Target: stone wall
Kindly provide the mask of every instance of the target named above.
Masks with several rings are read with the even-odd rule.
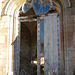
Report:
[[[32,63],[31,62],[31,49],[30,51],[31,47],[31,34],[29,30],[25,25],[25,24],[22,23],[21,28],[21,41],[20,46],[21,44],[20,55],[20,69],[26,69],[27,68],[28,69],[27,65],[28,67],[28,64]]]
[[[63,19],[64,29],[64,45],[65,59],[65,71],[66,75],[74,75],[75,73],[75,0],[71,0],[72,7],[68,8],[67,7],[64,11],[63,9],[63,18],[64,20]]]
[[[7,42],[8,28],[8,17],[4,16],[2,19],[1,21],[0,19],[0,75],[5,75],[7,70],[6,71],[7,63]],[[7,17],[7,21],[6,19]]]

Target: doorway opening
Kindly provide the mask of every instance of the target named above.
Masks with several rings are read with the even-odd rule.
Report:
[[[25,16],[31,15],[35,15],[33,8],[31,8],[28,12],[24,13],[25,12],[20,11],[19,18],[20,16],[21,21],[20,19],[21,24],[21,31],[20,46],[20,72],[21,74],[23,70],[24,74],[25,74],[29,75],[27,74],[31,75],[37,75],[37,21],[32,18],[27,18],[26,16],[27,20],[26,18],[25,20]],[[21,19],[22,18],[24,17],[24,19]]]
[[[37,71],[37,62],[36,64],[37,58],[37,22],[35,21],[31,22],[21,22],[21,37],[20,50],[20,71],[23,70],[25,70],[25,73],[31,75],[36,75]]]
[[[22,73],[22,71],[27,74],[32,75],[37,75],[37,70],[38,66],[37,68],[38,64],[37,61],[40,60],[39,63],[41,74],[42,75],[44,75],[44,24],[43,26],[44,22],[43,19],[39,19],[40,23],[40,29],[39,31],[38,27],[39,28],[37,25],[39,24],[37,21],[37,16],[36,16],[34,11],[32,7],[30,10],[29,10],[25,13],[22,11],[20,11],[19,18],[20,18],[21,26],[21,30],[20,34],[21,32],[20,43],[20,73]],[[37,46],[38,42],[37,44],[38,40],[40,44],[39,47],[41,44],[41,52],[40,50],[41,53],[37,53]],[[28,15],[33,15],[31,16],[28,18],[27,19]],[[40,39],[37,38],[41,37],[40,38]],[[39,59],[36,58],[38,57]],[[38,54],[38,56],[36,55]],[[41,35],[38,35],[39,34]]]
[[[25,13],[22,11],[20,11],[19,18],[21,19],[19,19],[21,23],[21,32],[20,47],[20,73],[24,72],[25,74],[34,75],[51,75],[49,74],[53,75],[54,74],[59,75],[60,63],[59,65],[60,61],[60,44],[59,46],[60,42],[59,29],[59,20],[58,16],[57,11],[53,10],[53,9],[48,12],[47,15],[36,15],[32,7],[31,9],[30,9]]]
[[[37,75],[37,64],[38,66],[37,61],[37,21],[33,21],[31,22],[25,21],[27,22],[21,22],[21,32],[20,47],[20,69],[21,73],[23,70],[25,74],[33,75]],[[39,53],[40,59],[39,57],[40,61],[40,66],[39,64],[40,67],[41,75],[44,75],[44,27],[43,23],[44,23],[41,19],[40,22],[40,33],[41,31],[40,36],[40,47],[41,45],[40,51],[40,55]]]

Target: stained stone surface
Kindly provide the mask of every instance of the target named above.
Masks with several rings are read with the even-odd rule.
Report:
[[[49,75],[49,73],[52,75],[54,75],[52,73],[53,71],[53,69],[56,74],[57,75],[58,75],[58,48],[57,35],[57,19],[56,21],[57,17],[57,14],[53,14],[49,15],[49,16],[44,18],[44,55],[45,61],[44,59],[45,62],[44,67],[45,71],[45,75]]]

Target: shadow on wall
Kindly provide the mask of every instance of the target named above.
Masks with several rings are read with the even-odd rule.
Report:
[[[19,60],[19,46],[20,48],[19,44],[19,40],[18,42],[19,36],[17,36],[11,45],[12,45],[13,49],[12,54],[13,52],[12,56],[13,54],[12,61],[13,59],[13,64],[11,65],[15,66],[13,68],[14,75],[15,73],[17,75],[19,72],[19,67],[17,70],[17,64],[19,64],[18,62]],[[20,65],[18,65],[18,66],[19,66]]]
[[[25,56],[26,54],[24,53],[25,54],[24,56],[22,56],[22,53],[19,53],[19,46],[20,44],[19,45],[18,36],[16,38],[14,41],[11,45],[13,45],[13,58],[12,58],[14,63],[13,65],[15,66],[13,67],[13,72],[14,72],[14,74],[18,75],[18,73],[21,73],[21,72],[24,68],[25,74],[27,74],[27,75],[29,74],[29,75],[36,75],[37,72],[36,72],[36,68],[38,67],[35,64],[31,64],[32,63],[26,60]],[[17,68],[17,66],[20,66],[20,68]],[[20,65],[18,64],[20,60]],[[19,58],[22,58],[19,60]],[[18,53],[20,54],[18,55]],[[29,57],[28,55],[27,57]],[[21,55],[21,57],[20,56]],[[22,60],[22,59],[24,59]],[[27,63],[28,62],[28,63]],[[23,73],[23,72],[22,73]]]
[[[17,73],[24,69],[26,73],[27,71],[27,74],[34,75],[36,75],[36,68],[37,66],[35,64],[31,64],[32,58],[33,57],[34,57],[36,53],[37,43],[37,38],[36,40],[37,36],[37,32],[36,21],[33,25],[33,23],[28,24],[30,23],[21,24],[21,37],[20,35],[21,38],[18,37],[20,36],[17,36],[12,44],[13,46],[13,58],[14,66],[13,71],[14,71],[16,75],[19,75]],[[29,31],[30,27],[32,30],[32,35],[31,37],[31,32]],[[18,66],[16,65],[20,66],[20,69],[16,67]],[[18,65],[19,61],[20,61],[20,65]],[[19,51],[19,47],[20,49],[20,54]],[[27,24],[28,26],[29,27],[26,26]],[[35,71],[35,74],[32,73],[34,73]],[[20,57],[20,60],[19,59]]]
[[[75,75],[75,69],[74,71],[74,75]]]

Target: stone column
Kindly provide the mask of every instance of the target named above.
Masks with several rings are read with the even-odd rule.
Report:
[[[1,22],[0,25],[0,47],[1,45],[0,50],[1,54],[0,55],[0,61],[1,59],[0,66],[0,72],[1,70],[0,75],[7,75],[5,74],[12,75],[13,73],[13,71],[12,66],[13,68],[12,61],[12,37],[11,39],[12,35],[12,26],[11,17],[6,15],[7,16],[3,16],[1,21],[0,22]],[[11,22],[11,23],[10,24],[10,22]]]
[[[7,42],[7,54],[8,52],[7,57],[7,61],[8,67],[7,65],[8,73],[6,74],[10,75],[13,75],[13,66],[14,68],[13,64],[14,60],[13,62],[13,17],[12,16],[8,16],[8,21],[9,19],[8,25],[8,29]],[[6,16],[6,18],[7,18],[7,17]]]
[[[44,63],[45,61],[44,67],[45,75],[53,75],[53,73],[57,73],[55,74],[58,75],[58,48],[57,35],[57,13],[55,14],[51,14],[48,16],[44,18],[44,60],[45,58]]]
[[[19,75],[19,71],[20,63],[20,35],[21,27],[21,23],[18,19],[18,17],[14,16],[14,20],[13,23],[14,21],[13,28],[13,60],[14,64],[13,62],[14,68],[13,67],[14,70],[14,75]]]
[[[41,71],[40,66],[40,18],[38,16],[37,21],[37,75],[41,75],[41,74],[40,71],[41,73],[40,69]]]

